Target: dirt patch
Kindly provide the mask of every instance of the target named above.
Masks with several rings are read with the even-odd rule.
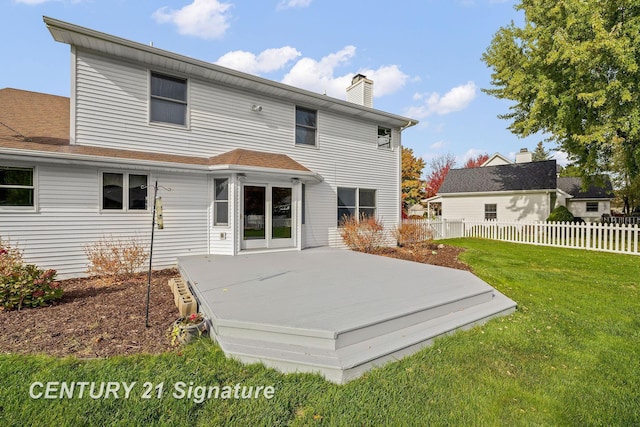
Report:
[[[167,284],[169,278],[177,276],[177,270],[170,269],[153,272],[150,296],[149,327],[145,326],[146,315],[147,275],[142,273],[129,282],[110,284],[100,280],[87,278],[60,281],[64,292],[63,297],[50,306],[41,308],[29,308],[18,311],[0,311],[0,353],[45,354],[60,356],[72,355],[82,358],[91,358],[142,353],[162,353],[172,348],[168,336],[172,323],[179,315],[173,301],[173,297]]]
[[[430,243],[422,243],[422,244],[403,247],[391,248],[384,248],[379,253],[380,255],[422,263],[446,267],[468,271],[472,271],[470,267],[458,259],[458,255],[465,250],[464,249],[447,245]]]
[[[62,299],[47,307],[14,311],[0,311],[0,353],[37,354],[47,354],[57,356],[74,356],[82,358],[93,358],[144,353],[150,355],[172,350],[169,335],[172,323],[179,315],[173,301],[173,296],[167,284],[169,279],[178,275],[177,270],[169,269],[153,272],[150,297],[149,327],[145,327],[147,286],[147,274],[141,274],[128,282],[111,284],[97,279],[85,278],[60,281],[64,291]],[[381,251],[380,255],[470,271],[467,265],[457,259],[462,249],[445,245],[426,243],[412,247],[388,248]]]

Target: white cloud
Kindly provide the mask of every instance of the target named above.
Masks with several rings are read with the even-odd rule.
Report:
[[[292,8],[302,8],[309,7],[312,1],[313,0],[282,0],[278,3],[277,8],[278,10]]]
[[[569,161],[567,153],[560,151],[555,151],[551,156],[551,158],[556,160],[557,164],[558,164],[564,167],[565,166],[570,163],[569,162]]]
[[[445,144],[445,142],[441,140],[434,143],[429,146],[429,149],[433,150],[437,150],[443,148]]]
[[[334,71],[337,67],[349,62],[350,59],[355,55],[356,49],[354,46],[347,46],[337,52],[329,54],[318,61],[306,57],[299,60],[282,79],[283,83],[313,91],[321,93],[326,93],[331,96],[344,98],[345,89],[350,85],[352,74],[338,77],[334,77]]]
[[[427,117],[434,114],[439,115],[444,115],[463,110],[471,103],[476,96],[477,88],[474,82],[471,81],[465,84],[455,87],[442,96],[438,93],[414,94],[413,99],[418,101],[425,100],[421,105],[411,107],[407,110],[406,115],[419,119]]]
[[[289,46],[284,47],[268,49],[257,55],[250,52],[242,51],[235,51],[229,52],[219,58],[216,64],[237,70],[253,74],[257,74],[274,71],[282,68],[288,63],[302,54],[294,48]]]
[[[379,97],[394,93],[403,87],[410,77],[403,73],[397,65],[382,66],[376,69],[364,69],[354,70],[346,75],[338,76],[334,75],[337,68],[349,63],[356,53],[356,48],[352,46],[347,46],[338,52],[332,53],[322,58],[318,61],[307,57],[298,60],[282,80],[283,83],[321,93],[325,93],[330,96],[342,99],[346,98],[346,88],[351,84],[351,80],[354,74],[359,73],[365,75],[374,82],[374,97]]]
[[[222,3],[217,0],[193,0],[193,2],[180,9],[171,9],[166,6],[155,11],[152,16],[160,24],[169,22],[177,25],[179,34],[194,36],[206,39],[211,39],[222,38],[229,27],[229,22],[230,16],[228,12],[232,5],[228,3]]]

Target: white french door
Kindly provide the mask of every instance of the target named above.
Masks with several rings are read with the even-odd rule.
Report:
[[[265,184],[244,184],[242,191],[242,234],[241,249],[275,248],[295,247],[295,237],[293,193],[293,186]]]

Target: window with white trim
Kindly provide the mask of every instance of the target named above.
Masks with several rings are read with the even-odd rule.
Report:
[[[391,129],[379,126],[378,127],[378,133],[377,140],[378,148],[390,149],[392,148]]]
[[[34,168],[8,167],[0,166],[0,207],[34,207],[34,197],[35,193],[34,176]]]
[[[497,220],[497,204],[485,204],[484,207],[484,214],[485,220]]]
[[[228,225],[229,219],[228,186],[229,180],[226,178],[216,178],[214,181],[214,220],[213,222],[214,226],[224,226]]]
[[[102,177],[102,198],[101,209],[107,210],[133,211],[138,210],[147,210],[148,182],[148,175],[144,174],[123,173],[111,172],[103,172]]]
[[[296,123],[295,144],[297,145],[316,146],[317,118],[317,111],[296,106]]]
[[[599,210],[599,203],[597,202],[586,202],[586,212],[598,212]]]
[[[350,188],[338,187],[337,192],[337,221],[338,227],[345,218],[353,217],[360,218],[364,215],[367,217],[376,217],[376,189]]]
[[[151,73],[150,94],[150,122],[166,123],[187,126],[187,79],[168,76],[153,72]]]

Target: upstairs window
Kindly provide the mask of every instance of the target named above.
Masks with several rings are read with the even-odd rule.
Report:
[[[155,73],[151,73],[150,108],[150,118],[151,122],[167,123],[186,126],[187,120],[187,80]]]
[[[378,148],[388,149],[392,149],[391,130],[392,129],[378,126],[378,136],[377,138]]]
[[[105,172],[102,176],[102,210],[147,210],[148,175],[121,173]]]
[[[296,107],[296,124],[295,145],[316,146],[317,116],[317,111],[298,107]]]
[[[485,204],[485,220],[497,220],[497,204]]]
[[[34,172],[33,168],[20,168],[0,166],[0,207],[34,207],[34,194],[35,190],[34,183]]]

